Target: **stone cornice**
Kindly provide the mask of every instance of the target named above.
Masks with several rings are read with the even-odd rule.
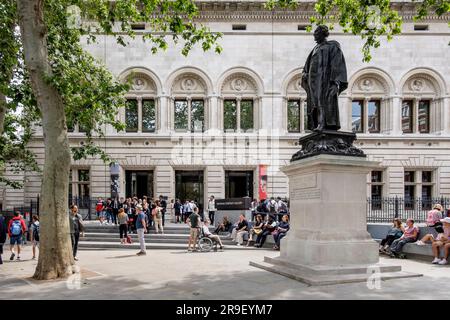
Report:
[[[299,22],[304,21],[308,21],[311,16],[316,15],[314,8],[314,2],[300,2],[299,6],[295,10],[291,9],[278,9],[271,11],[264,8],[264,1],[197,1],[196,3],[199,9],[199,13],[195,20],[202,21],[229,21],[233,20],[248,21],[295,21]],[[394,2],[392,5],[393,9],[398,10],[400,15],[404,21],[412,21],[416,13],[415,8],[418,4],[409,2]],[[421,20],[422,22],[431,21],[448,21],[450,15],[447,14],[440,17],[435,15],[428,16]]]

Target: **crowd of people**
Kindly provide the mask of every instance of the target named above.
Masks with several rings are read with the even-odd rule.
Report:
[[[393,224],[385,238],[381,241],[379,249],[380,253],[385,253],[393,257],[399,257],[405,244],[415,242],[418,246],[423,246],[430,242],[432,246],[433,256],[432,264],[447,265],[450,253],[450,218],[443,208],[441,204],[435,204],[432,209],[427,214],[426,224],[433,232],[425,235],[419,240],[420,229],[416,226],[413,219],[406,219],[406,226],[403,226],[401,219],[394,219]],[[441,249],[443,249],[443,254],[441,257]]]
[[[256,247],[262,247],[270,234],[274,237],[274,249],[279,250],[280,241],[289,229],[289,219],[287,205],[280,198],[257,201],[255,198],[251,203],[252,221],[248,222],[243,214],[235,225],[225,215],[222,222],[218,224],[214,232],[209,231],[210,225],[214,225],[216,209],[215,198],[212,194],[207,201],[205,213],[201,209],[196,200],[185,200],[173,199],[168,204],[165,197],[161,196],[157,199],[151,199],[145,196],[140,199],[136,197],[98,199],[95,205],[95,209],[98,220],[101,225],[119,225],[119,238],[121,244],[132,243],[129,233],[137,233],[140,245],[139,255],[146,255],[144,234],[149,232],[150,228],[154,228],[156,234],[164,234],[165,217],[168,212],[174,223],[184,223],[189,225],[190,231],[188,250],[193,251],[197,250],[196,245],[200,234],[211,239],[223,250],[224,246],[218,233],[224,232],[230,234],[232,239],[239,245],[243,245],[245,238],[247,238],[247,246],[252,244]],[[10,242],[11,260],[20,260],[21,246],[26,240],[26,231],[31,239],[33,260],[35,259],[39,248],[39,238],[40,232],[39,219],[38,215],[33,215],[28,228],[25,220],[20,212],[16,212],[7,227],[4,218],[0,216],[0,265],[2,262],[3,247],[8,235]],[[71,205],[69,219],[70,235],[74,260],[78,260],[77,256],[79,239],[84,237],[84,228],[83,219],[79,212],[77,205]]]
[[[130,232],[137,233],[140,245],[140,250],[137,255],[146,255],[145,236],[153,226],[156,234],[164,234],[164,224],[166,212],[169,212],[174,223],[186,223],[190,229],[188,248],[188,252],[197,251],[197,243],[200,236],[208,237],[222,249],[225,248],[219,235],[225,233],[239,246],[245,245],[259,248],[263,247],[268,236],[272,236],[274,240],[273,250],[280,250],[280,240],[286,236],[290,228],[287,204],[279,198],[259,201],[253,200],[251,204],[252,218],[249,222],[244,214],[240,215],[238,221],[233,224],[225,215],[212,233],[209,225],[214,224],[216,208],[214,195],[209,198],[206,208],[207,217],[195,201],[185,200],[183,204],[179,199],[173,200],[168,204],[165,197],[161,196],[157,199],[150,200],[146,197],[140,199],[136,197],[118,200],[108,199],[104,201],[100,197],[96,204],[96,211],[100,225],[114,224],[119,226],[119,236],[121,244],[131,243]],[[385,238],[381,240],[379,252],[388,254],[393,257],[399,257],[405,244],[414,242],[421,246],[431,243],[434,258],[432,264],[447,265],[450,252],[450,217],[440,204],[435,204],[427,214],[426,224],[433,232],[424,235],[419,239],[420,230],[413,219],[407,219],[405,225],[397,218],[393,220],[393,224]],[[32,246],[33,259],[35,259],[39,245],[40,226],[38,216],[33,215],[28,229],[24,218],[20,212],[15,212],[13,217],[6,226],[4,217],[0,216],[0,264],[2,264],[3,247],[8,235],[10,244],[10,260],[20,260],[21,247],[26,238],[24,234],[28,231]],[[70,209],[69,222],[73,253],[73,258],[77,260],[78,243],[80,238],[84,236],[84,227],[83,220],[76,205],[72,205]]]

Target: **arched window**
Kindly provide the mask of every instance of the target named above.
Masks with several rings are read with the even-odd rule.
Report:
[[[438,97],[440,92],[439,84],[437,82],[430,74],[420,73],[411,74],[404,83],[402,89],[401,120],[401,129],[403,133],[411,133],[424,134],[434,132],[440,130],[441,124],[441,120],[439,116],[440,109]]]
[[[157,116],[158,118],[157,109],[157,88],[155,83],[150,76],[142,72],[133,72],[125,77],[126,81],[130,81],[131,85],[130,91],[126,95],[127,103],[123,117],[123,120],[126,125],[126,132],[135,133],[153,133],[157,131]]]
[[[220,92],[220,97],[223,103],[223,130],[226,132],[251,132],[258,128],[258,109],[259,104],[257,84],[253,78],[245,73],[237,72],[226,77],[222,84]]]
[[[386,80],[381,75],[369,72],[366,72],[358,77],[353,83],[350,89],[351,103],[351,123],[352,131],[356,133],[363,133],[368,134],[379,133],[388,127],[387,113],[386,109],[388,105],[389,87]]]
[[[176,77],[171,88],[171,97],[173,104],[173,130],[180,132],[202,132],[206,130],[207,88],[205,81],[198,75],[191,73],[185,73]]]

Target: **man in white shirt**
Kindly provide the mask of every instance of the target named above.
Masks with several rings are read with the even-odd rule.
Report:
[[[216,211],[215,204],[215,197],[212,195],[211,195],[208,202],[208,212],[209,220],[210,220],[212,225],[214,225],[215,211]]]
[[[218,235],[214,235],[210,232],[209,227],[209,220],[206,219],[203,224],[202,226],[202,230],[204,235],[212,240],[217,242],[219,245],[221,250],[223,249],[223,245],[219,236]]]

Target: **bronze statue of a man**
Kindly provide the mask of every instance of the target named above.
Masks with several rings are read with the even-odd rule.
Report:
[[[325,129],[330,130],[340,130],[338,102],[338,95],[347,88],[347,76],[345,60],[342,52],[339,43],[335,41],[326,41],[329,34],[328,28],[323,25],[319,25],[314,32],[314,38],[317,44],[307,58],[303,71],[301,85],[306,90],[307,96],[307,113],[308,119],[307,128],[310,130],[321,131]]]

